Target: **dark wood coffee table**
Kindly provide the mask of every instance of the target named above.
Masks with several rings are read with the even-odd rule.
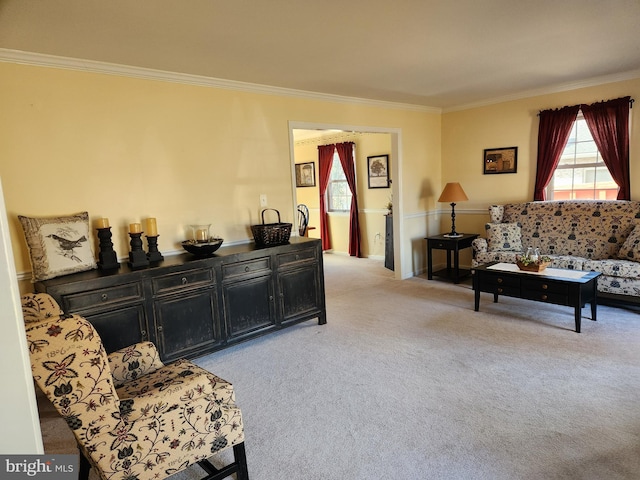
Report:
[[[479,311],[480,293],[485,292],[494,294],[494,302],[498,302],[498,296],[501,295],[549,303],[575,307],[575,331],[581,333],[581,310],[587,302],[591,304],[591,320],[596,321],[597,305],[597,278],[602,274],[599,272],[570,270],[566,269],[549,268],[539,273],[521,271],[515,264],[493,262],[473,268],[473,287],[475,291],[475,311]]]

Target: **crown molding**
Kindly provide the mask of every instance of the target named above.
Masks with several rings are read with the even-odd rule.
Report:
[[[529,90],[513,94],[455,106],[442,108],[337,95],[264,85],[197,75],[174,72],[82,59],[0,48],[0,62],[3,62],[80,71],[183,84],[270,95],[273,95],[356,105],[440,114],[471,109],[538,96],[562,92],[640,78],[640,69],[542,88]]]
[[[82,71],[87,72],[113,75],[191,85],[254,93],[342,103],[384,108],[435,113],[442,113],[442,109],[420,105],[391,102],[292,89],[217,78],[131,66],[30,52],[0,48],[0,62],[15,63],[20,64]]]
[[[595,86],[640,78],[640,69],[631,70],[631,71],[596,77],[584,80],[531,90],[526,91],[467,104],[442,109],[442,113],[446,113],[471,109],[517,100],[539,96],[557,93]]]

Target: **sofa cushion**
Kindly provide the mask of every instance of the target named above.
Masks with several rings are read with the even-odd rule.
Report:
[[[551,257],[552,261],[552,267],[559,268],[574,270],[586,270],[583,268],[586,258],[567,255],[556,255]]]
[[[618,254],[618,258],[623,259],[640,262],[640,227],[636,226],[631,232],[621,247]]]
[[[520,252],[511,252],[494,251],[490,252],[478,253],[475,258],[472,259],[472,265],[473,267],[481,265],[492,262],[505,263],[516,263],[516,256],[522,253]]]
[[[519,223],[486,223],[485,228],[487,234],[488,248],[489,251],[510,251],[521,252],[522,250],[521,233],[521,227]]]
[[[609,259],[607,260],[586,260],[583,266],[583,270],[597,271],[612,277],[617,277],[640,278],[640,263],[626,260],[616,259]]]

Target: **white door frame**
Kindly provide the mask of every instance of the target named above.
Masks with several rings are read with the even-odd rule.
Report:
[[[289,121],[290,156],[292,179],[292,194],[294,209],[297,203],[295,180],[295,162],[293,129],[314,130],[340,130],[348,132],[379,133],[389,134],[391,138],[391,165],[392,177],[391,189],[393,201],[394,269],[395,279],[403,279],[404,268],[402,260],[404,256],[403,219],[403,204],[401,195],[398,193],[402,191],[402,129],[394,128],[317,123],[311,122]],[[293,218],[297,218],[296,211]]]

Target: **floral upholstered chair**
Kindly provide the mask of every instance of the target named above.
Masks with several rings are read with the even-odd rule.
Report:
[[[34,380],[73,431],[81,453],[81,478],[86,478],[92,466],[104,480],[162,479],[197,463],[209,474],[208,479],[223,479],[235,472],[238,480],[248,480],[244,443],[244,433],[241,411],[235,404],[234,390],[231,384],[184,359],[164,366],[155,347],[151,342],[140,343],[107,355],[99,336],[90,322],[78,315],[65,316],[53,298],[45,294],[30,294],[21,297]],[[229,447],[233,447],[235,462],[218,470],[206,459]]]

